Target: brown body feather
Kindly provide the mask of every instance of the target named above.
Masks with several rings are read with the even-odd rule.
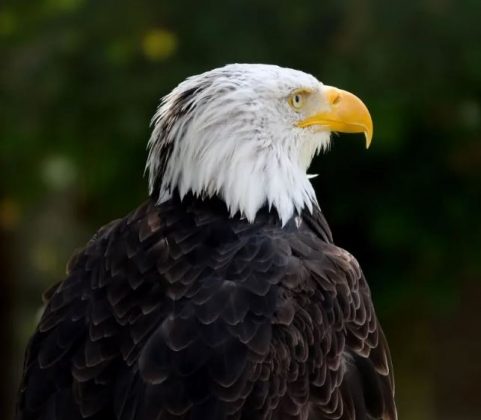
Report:
[[[202,201],[189,197],[181,203],[177,198],[158,206],[149,201],[127,216],[104,227],[70,263],[68,277],[49,293],[47,306],[27,351],[17,410],[17,420],[90,419],[94,420],[235,419],[272,419],[333,420],[396,419],[391,362],[387,345],[374,312],[368,286],[356,261],[349,253],[334,245],[326,222],[318,209],[313,215],[306,212],[282,228],[275,213],[260,211],[253,225],[239,218],[228,218],[225,205],[215,199]]]

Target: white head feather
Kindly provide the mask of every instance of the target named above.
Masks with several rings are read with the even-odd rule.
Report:
[[[168,200],[176,189],[182,199],[188,192],[200,197],[218,196],[225,202],[232,216],[238,213],[252,222],[260,208],[266,205],[276,210],[283,224],[306,208],[311,211],[317,203],[314,191],[306,171],[316,153],[328,147],[330,140],[330,131],[317,127],[301,128],[295,125],[301,116],[289,103],[288,99],[296,90],[304,90],[317,97],[319,105],[323,100],[323,85],[316,78],[303,72],[271,65],[251,64],[233,64],[188,78],[163,99],[152,121],[154,128],[148,145],[149,154],[146,166],[149,176],[150,193],[158,195],[159,203]]]

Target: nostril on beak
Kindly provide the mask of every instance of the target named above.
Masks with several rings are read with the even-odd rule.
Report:
[[[342,94],[338,89],[334,88],[330,88],[330,89],[327,93],[327,101],[330,106],[338,105],[342,98]]]
[[[341,98],[341,95],[339,93],[335,93],[337,94],[333,95],[332,100],[331,98],[331,103],[332,105],[336,105],[340,102]]]

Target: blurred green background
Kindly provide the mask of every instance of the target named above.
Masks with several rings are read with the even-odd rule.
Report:
[[[371,285],[378,313],[390,342],[395,368],[400,419],[416,420],[468,420],[481,418],[481,33],[479,0],[407,0],[253,1],[55,0],[19,1],[3,1],[0,8],[0,304],[1,418],[9,418],[21,368],[25,344],[35,325],[42,290],[64,277],[65,263],[75,248],[83,245],[99,226],[126,213],[146,198],[146,181],[143,176],[148,124],[160,97],[189,75],[231,62],[264,62],[297,68],[312,73],[325,83],[356,92],[370,108],[375,124],[374,143],[368,152],[354,135],[336,138],[330,153],[317,159],[311,172],[321,174],[313,182],[337,243],[357,256]]]

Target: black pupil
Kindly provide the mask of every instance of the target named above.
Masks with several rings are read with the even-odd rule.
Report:
[[[294,99],[296,104],[299,104],[300,102],[300,97],[299,95],[295,95],[295,98]]]

